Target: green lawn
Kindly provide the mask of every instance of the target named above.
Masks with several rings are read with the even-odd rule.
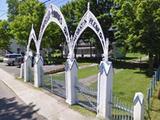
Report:
[[[141,73],[139,69],[125,69],[121,70],[115,74],[114,73],[113,88],[114,95],[121,99],[121,100],[125,102],[129,102],[129,103],[133,101],[133,99],[135,92],[141,92],[145,95],[146,95],[147,89],[149,85],[151,78],[147,77],[142,71]],[[97,66],[87,67],[89,68],[79,69],[78,72],[78,78],[81,79],[97,74],[99,69],[98,64]],[[62,74],[53,74],[53,79],[60,80],[64,80],[65,78],[65,73],[60,73]],[[93,87],[93,88],[97,87],[97,82],[92,84],[91,83],[91,87]]]
[[[131,61],[132,59],[132,61],[136,60],[140,60],[140,58],[143,59],[144,57],[148,57],[144,54],[138,53],[127,53],[126,56],[125,60],[127,61]]]
[[[133,98],[135,94],[135,92],[141,92],[146,96],[147,93],[147,89],[149,85],[151,78],[147,77],[143,72],[141,73],[139,69],[125,69],[121,71],[120,71],[116,74],[114,75],[113,86],[113,93],[119,98],[123,101],[128,102],[132,102],[133,100]]]
[[[78,78],[80,79],[88,77],[93,75],[98,74],[99,66],[98,68],[98,64],[97,66],[93,66],[82,69],[79,69],[78,72]]]
[[[114,76],[113,83],[113,94],[119,98],[123,102],[131,103],[133,100],[133,98],[135,94],[135,92],[142,92],[145,96],[147,92],[147,89],[149,85],[151,78],[147,77],[144,73],[140,73],[140,70],[138,69],[125,69],[120,71],[115,74],[114,74],[113,78]],[[95,88],[96,86],[97,88],[97,83],[93,83],[92,85],[91,83],[91,87]]]
[[[158,91],[160,88],[160,81],[158,84],[158,86],[157,86],[152,99],[151,108],[149,110],[148,115],[147,119],[148,118],[147,120],[160,120],[160,100],[158,98]]]
[[[85,78],[89,76],[91,76],[97,74],[98,74],[98,68],[99,70],[98,64],[97,66],[93,66],[81,69],[78,70],[78,78],[80,79]],[[62,73],[56,74],[52,74],[53,78],[53,79],[58,80],[64,80],[65,78],[65,74],[63,71]],[[90,63],[86,64],[84,65],[90,65],[88,64]]]
[[[93,64],[93,63],[84,62],[82,63],[77,63],[79,67],[82,66],[87,66]]]
[[[52,79],[57,80],[64,81],[65,77],[65,73],[62,73],[58,74],[54,74],[52,75]]]

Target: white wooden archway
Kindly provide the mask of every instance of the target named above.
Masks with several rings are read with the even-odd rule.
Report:
[[[75,104],[76,102],[76,94],[77,74],[77,66],[76,61],[74,58],[74,50],[78,40],[81,35],[88,27],[92,29],[98,37],[101,43],[103,51],[103,61],[101,61],[100,66],[100,71],[98,75],[98,82],[97,103],[98,101],[97,110],[97,115],[103,117],[107,119],[111,116],[111,103],[110,105],[112,94],[111,96],[112,88],[112,63],[108,61],[108,50],[109,42],[108,38],[106,39],[105,40],[104,34],[100,25],[97,19],[94,15],[90,10],[89,2],[88,4],[88,9],[87,11],[82,18],[77,28],[73,37],[70,37],[69,31],[65,20],[64,17],[59,8],[54,5],[50,5],[47,10],[44,16],[40,29],[39,35],[37,40],[35,32],[32,25],[32,27],[31,32],[29,38],[27,49],[27,51],[29,51],[30,45],[32,40],[34,40],[37,52],[37,56],[35,57],[34,76],[34,83],[35,87],[40,87],[43,79],[43,70],[42,65],[43,67],[43,62],[40,55],[40,49],[43,36],[46,29],[48,25],[52,22],[56,23],[60,28],[65,36],[66,40],[69,50],[68,58],[66,64],[65,76],[66,88],[66,102],[69,104]]]
[[[33,24],[29,35],[28,43],[27,48],[27,49],[24,59],[24,81],[27,82],[31,80],[32,79],[31,76],[32,72],[31,71],[32,67],[31,69],[32,65],[32,61],[33,62],[31,57],[32,57],[34,56],[30,56],[30,47],[32,40],[34,43],[36,48],[36,52],[38,48],[38,43],[34,28],[33,29]]]
[[[101,43],[102,47],[104,54],[103,52],[103,57],[105,61],[108,61],[108,50],[109,42],[108,38],[105,40],[104,34],[100,25],[100,24],[97,19],[94,15],[90,10],[90,6],[88,2],[88,9],[86,13],[84,15],[79,23],[77,28],[76,29],[75,34],[74,32],[74,37],[72,39],[72,51],[74,51],[76,45],[78,40],[81,35],[88,27],[92,29],[98,37]]]
[[[38,46],[37,38],[35,32],[35,31],[33,27],[33,26],[32,24],[31,32],[30,33],[28,42],[27,47],[27,53],[29,53],[31,42],[33,41],[35,45],[36,49],[37,52]]]
[[[38,45],[37,54],[40,54],[40,49],[43,36],[46,29],[48,25],[52,22],[56,23],[60,28],[62,31],[66,39],[67,45],[68,43],[68,48],[71,48],[69,47],[70,45],[70,36],[69,32],[68,27],[65,20],[63,15],[57,6],[56,6],[52,4],[48,7],[48,8],[44,16],[41,26],[38,39]]]
[[[87,11],[82,18],[77,27],[74,35],[73,38],[71,37],[72,42],[72,46],[71,50],[69,54],[68,61],[68,66],[70,66],[70,70],[69,68],[67,72],[66,70],[66,75],[68,75],[66,82],[67,82],[68,86],[66,86],[68,90],[69,91],[65,94],[68,94],[66,102],[70,104],[75,104],[76,102],[77,97],[76,96],[76,89],[78,80],[77,73],[77,66],[76,61],[74,58],[74,50],[78,40],[81,35],[88,27],[92,29],[98,37],[101,43],[103,51],[103,59],[100,64],[100,69],[98,74],[97,93],[97,116],[101,118],[107,119],[107,120],[111,117],[112,105],[110,104],[112,100],[112,78],[113,74],[112,63],[108,61],[108,50],[109,42],[108,38],[106,39],[105,40],[104,34],[100,25],[97,19],[94,15],[90,10],[90,5],[88,2],[88,9]]]

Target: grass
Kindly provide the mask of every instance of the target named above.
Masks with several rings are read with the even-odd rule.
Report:
[[[78,78],[81,79],[88,77],[93,75],[98,74],[98,69],[99,71],[98,64],[97,66],[93,66],[82,69],[79,69],[78,72]]]
[[[126,102],[130,102],[133,101],[133,98],[135,94],[135,92],[142,92],[146,97],[147,89],[148,88],[151,78],[147,77],[142,71],[141,73],[139,69],[125,69],[121,71],[116,74],[115,74],[113,82],[113,93],[117,96],[122,100]]]
[[[88,77],[93,75],[98,74],[98,68],[99,70],[98,66],[93,66],[89,67],[81,69],[78,70],[78,78],[81,79]],[[62,73],[54,74],[52,74],[53,78],[53,79],[62,81],[63,80],[65,79],[65,74],[63,71]],[[90,63],[86,63],[88,64],[84,64],[86,65],[90,65]],[[82,67],[84,65],[83,63]]]
[[[141,57],[141,59],[147,56],[145,54],[137,53],[127,53],[126,56],[125,60],[128,61],[132,60],[133,61],[140,60]]]
[[[54,74],[52,75],[52,79],[63,81],[64,81],[65,77],[65,73],[62,73],[58,74]]]
[[[118,72],[114,75],[113,84],[113,94],[119,98],[119,99],[123,101],[121,102],[131,103],[133,100],[133,98],[135,94],[135,92],[142,92],[146,97],[147,89],[148,88],[151,78],[147,77],[142,71],[141,73],[139,69],[125,69],[123,70],[122,70]],[[93,88],[97,87],[97,82],[90,85],[92,86],[89,86]]]
[[[73,105],[71,106],[70,107],[70,108],[77,111],[86,116],[90,116],[95,117],[96,115],[96,113],[86,109],[85,108],[80,106],[81,105]]]
[[[160,120],[160,100],[158,98],[158,90],[160,90],[160,82],[159,82],[157,87],[156,88],[156,89],[152,98],[152,101],[151,106],[149,110],[147,120]]]
[[[82,63],[78,63],[79,68],[81,66],[87,66],[93,64],[93,63],[84,62]]]

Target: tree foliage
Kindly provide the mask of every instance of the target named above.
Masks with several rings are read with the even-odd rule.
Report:
[[[10,22],[11,34],[13,34],[13,35],[17,42],[18,43],[22,45],[27,45],[28,41],[28,39],[32,24],[34,24],[34,26],[36,33],[38,33],[41,23],[42,19],[44,14],[45,8],[44,4],[41,3],[37,0],[24,0],[20,2],[19,1],[18,8],[19,9],[16,9],[18,14],[14,16],[14,18],[12,22]],[[12,8],[9,8],[9,11],[13,11]]]
[[[18,7],[20,3],[20,1],[18,0],[7,0],[8,8],[8,21],[10,21],[10,22],[14,20],[16,18],[14,17],[18,15]]]
[[[8,22],[5,20],[1,21],[0,22],[0,47],[1,51],[3,49],[8,49],[10,42],[10,36],[11,38],[9,31],[10,31]]]
[[[150,59],[154,58],[153,57],[153,55],[157,55],[160,54],[160,46],[159,48],[160,40],[160,13],[160,1],[158,0],[115,0],[115,7],[111,10],[113,15],[114,22],[113,25],[117,30],[115,33],[115,37],[117,41],[118,44],[124,46],[130,50],[132,51],[136,51],[141,52],[147,54],[149,54]]]
[[[114,20],[114,25],[117,29],[115,36],[119,44],[125,45],[131,50],[135,51],[139,51],[147,54],[150,53],[157,54],[160,50],[157,44],[158,43],[160,42],[159,38],[160,34],[160,29],[159,18],[160,18],[159,14],[158,10],[159,12],[160,1],[158,0],[133,0],[135,1],[129,0],[118,0],[114,3],[120,6],[119,7],[117,11],[117,9],[112,9],[112,12]]]
[[[98,0],[75,0],[71,2],[70,2],[62,7],[61,9],[63,13],[65,16],[67,23],[69,27],[70,32],[73,36],[75,30],[78,25],[78,24],[83,16],[87,10],[87,3],[90,2],[90,9],[97,18],[101,25],[103,30],[104,30],[105,37],[109,37],[108,34],[108,29],[109,29],[111,25],[112,19],[110,15],[110,10],[113,2],[111,1],[113,0],[99,0],[99,2],[96,1]],[[91,42],[98,47],[101,46],[99,41],[97,37],[92,30],[88,29],[82,34],[80,39],[82,39],[87,42]]]

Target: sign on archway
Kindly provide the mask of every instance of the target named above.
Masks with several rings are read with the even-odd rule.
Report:
[[[85,30],[85,29],[89,27],[90,28],[93,30],[98,37],[101,43],[102,47],[104,54],[103,52],[103,57],[105,61],[108,61],[108,46],[109,42],[107,37],[106,41],[101,27],[97,19],[94,15],[90,10],[89,2],[88,4],[88,9],[86,13],[84,15],[79,23],[77,28],[76,29],[74,36],[72,40],[73,40],[72,51],[75,49],[75,45],[76,45],[78,40],[81,35]]]
[[[44,33],[48,25],[52,22],[56,23],[61,29],[66,39],[67,44],[69,45],[70,43],[70,36],[69,32],[68,27],[65,20],[63,15],[59,9],[59,8],[52,4],[51,4],[47,10],[44,16],[41,26],[38,39],[38,49],[37,54],[39,54],[39,51],[40,49],[43,36]]]

